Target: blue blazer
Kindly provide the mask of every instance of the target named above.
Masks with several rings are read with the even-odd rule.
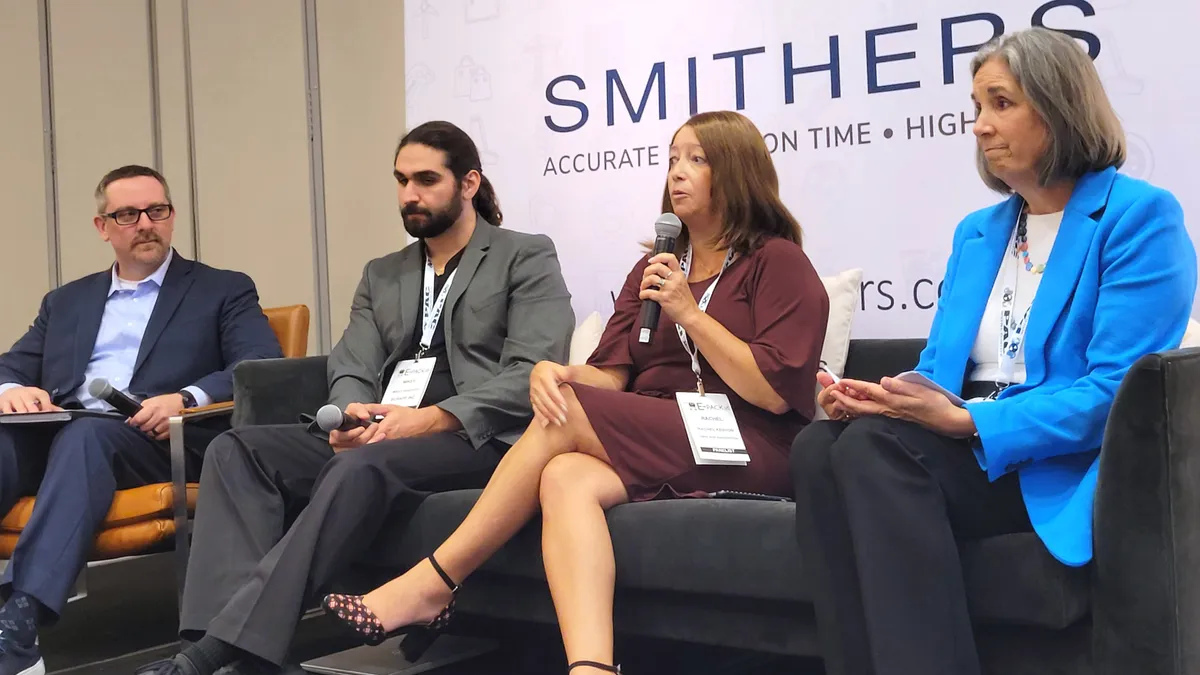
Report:
[[[215,402],[232,400],[232,369],[241,360],[282,357],[280,346],[259,304],[255,285],[246,274],[216,269],[174,254],[143,337],[128,390],[140,398],[174,392],[193,384],[209,394]],[[69,283],[46,294],[33,324],[8,352],[0,355],[0,382],[15,382],[44,389],[58,406],[75,400],[74,392],[84,384],[84,372],[92,354],[111,284],[110,269]]]
[[[1105,422],[1119,385],[1129,368],[1140,356],[1178,347],[1187,326],[1197,283],[1196,253],[1184,225],[1182,209],[1171,193],[1110,169],[1082,176],[1065,208],[1062,223],[1030,314],[1025,337],[1026,383],[1006,388],[996,401],[967,404],[983,444],[977,458],[991,481],[1016,470],[1022,494],[1035,531],[1056,558],[1068,565],[1083,565],[1092,558],[1092,507]],[[958,226],[928,344],[921,356],[918,370],[948,389],[960,394],[979,327],[1022,203],[1017,196],[969,215]]]

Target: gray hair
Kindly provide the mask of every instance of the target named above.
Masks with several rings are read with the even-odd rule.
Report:
[[[119,180],[136,177],[147,177],[154,178],[162,185],[167,202],[170,203],[171,199],[169,187],[165,178],[162,174],[152,168],[140,165],[126,165],[108,172],[101,180],[95,190],[94,195],[97,206],[97,214],[102,216],[108,207],[108,201],[106,191],[109,185]]]
[[[1037,164],[1039,184],[1045,186],[1066,179],[1074,180],[1087,173],[1123,165],[1126,158],[1126,140],[1122,126],[1107,96],[1098,73],[1087,52],[1072,38],[1062,33],[1044,28],[1032,28],[997,37],[981,48],[970,64],[973,77],[986,62],[997,59],[1005,64],[1048,129],[1049,148]],[[990,172],[984,153],[977,146],[976,161],[978,170],[987,187],[1003,194],[1012,194],[1012,188]]]

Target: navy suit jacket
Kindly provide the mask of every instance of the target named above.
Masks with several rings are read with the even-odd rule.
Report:
[[[1119,385],[1132,364],[1141,356],[1178,347],[1188,322],[1197,282],[1197,260],[1180,205],[1169,192],[1109,169],[1085,175],[1075,185],[1029,316],[1025,340],[1026,382],[1004,389],[997,400],[967,404],[983,445],[977,459],[992,481],[1015,471],[1034,529],[1055,557],[1069,565],[1083,565],[1092,558],[1092,507],[1104,428]],[[960,393],[988,299],[1023,202],[1017,196],[967,216],[957,229],[938,308],[918,370],[953,392]]]
[[[282,357],[280,346],[261,308],[253,281],[243,273],[216,269],[174,254],[143,336],[128,390],[138,398],[176,392],[193,384],[207,393],[216,402],[232,400],[232,368],[242,360]],[[76,400],[75,393],[84,383],[84,373],[92,354],[111,285],[110,268],[69,283],[46,294],[33,324],[8,352],[0,355],[0,383],[12,382],[44,389],[58,406]]]

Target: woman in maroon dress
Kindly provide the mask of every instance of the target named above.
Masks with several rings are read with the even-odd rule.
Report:
[[[619,504],[665,497],[701,496],[720,489],[789,494],[788,454],[791,440],[813,417],[816,373],[828,316],[828,299],[819,277],[801,248],[800,227],[778,197],[778,178],[761,134],[748,119],[732,111],[699,114],[678,130],[672,141],[662,209],[675,213],[685,224],[675,255],[667,253],[639,260],[626,280],[599,345],[585,366],[565,366],[545,361],[532,370],[530,392],[535,421],[502,460],[471,513],[433,556],[366,596],[327,596],[325,606],[371,642],[379,642],[392,631],[409,631],[404,651],[412,659],[450,619],[456,585],[488,558],[540,510],[542,515],[544,564],[572,670],[612,673],[614,559],[604,511]],[[696,466],[676,395],[698,390],[696,363],[705,393],[727,395],[750,460],[747,466]],[[645,299],[659,302],[664,315],[649,345],[638,342],[638,310]]]

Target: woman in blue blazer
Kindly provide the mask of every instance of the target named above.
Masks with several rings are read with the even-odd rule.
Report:
[[[887,377],[879,384],[820,376],[824,389],[817,399],[832,420],[808,426],[796,439],[791,458],[797,498],[798,536],[814,596],[827,672],[841,675],[974,675],[979,673],[956,539],[1034,530],[1057,560],[1076,567],[1091,560],[1091,513],[1102,435],[1118,384],[1140,356],[1180,345],[1196,288],[1196,258],[1177,200],[1167,191],[1116,172],[1125,159],[1125,137],[1090,58],[1070,37],[1040,28],[1000,37],[984,47],[972,62],[979,172],[987,184],[1010,198],[966,217],[957,228],[936,315],[916,372],[968,401],[961,407],[930,386]]]

